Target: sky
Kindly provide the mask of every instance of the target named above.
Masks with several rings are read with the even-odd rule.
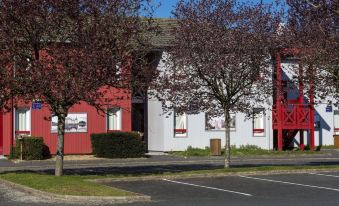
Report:
[[[172,16],[171,13],[172,10],[178,1],[179,0],[153,0],[155,6],[160,5],[156,10],[155,13],[155,17],[163,18],[167,18]],[[242,1],[258,2],[261,0],[239,0]],[[275,0],[265,0],[263,2],[272,2]]]

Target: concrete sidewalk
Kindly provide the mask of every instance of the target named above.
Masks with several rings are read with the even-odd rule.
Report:
[[[156,155],[146,158],[118,159],[79,160],[64,161],[65,174],[104,174],[141,173],[156,173],[173,172],[197,170],[216,168],[223,168],[224,157],[191,157],[187,158],[168,155]],[[287,155],[282,156],[278,155],[266,156],[254,156],[232,157],[232,163],[235,167],[250,166],[296,165],[339,165],[339,150],[329,150],[323,153],[325,154],[303,155]],[[19,171],[39,171],[50,172],[52,173],[55,166],[55,162],[50,160],[36,161],[25,161],[18,163],[14,163],[8,160],[0,160],[0,172]]]

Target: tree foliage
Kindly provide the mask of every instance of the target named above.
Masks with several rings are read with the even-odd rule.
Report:
[[[287,35],[289,39],[291,47],[299,48],[301,52],[299,53],[298,57],[306,70],[304,78],[306,83],[312,82],[315,86],[316,94],[323,99],[327,99],[329,95],[333,97],[335,102],[338,103],[339,97],[339,32],[339,3],[337,0],[333,1],[329,0],[288,0],[287,2],[289,6],[288,25],[287,26],[288,30]]]
[[[15,86],[10,83],[12,82],[11,80],[13,75],[10,70],[6,68],[6,65],[8,65],[8,61],[7,61],[6,57],[0,57],[0,108],[5,108],[3,109],[8,110],[11,108],[8,108],[8,100],[10,100],[11,99],[14,87],[12,86]],[[5,52],[0,52],[0,55],[4,53]]]
[[[52,114],[58,116],[58,138],[56,175],[62,175],[62,162],[63,156],[65,120],[69,109],[74,105],[83,101],[99,109],[108,104],[116,104],[118,100],[127,96],[131,78],[129,70],[134,63],[134,56],[142,57],[149,47],[145,33],[152,31],[151,18],[141,19],[141,11],[143,15],[149,14],[146,9],[150,8],[146,0],[99,1],[95,0],[5,0],[0,2],[0,36],[7,55],[15,63],[10,64],[10,69],[15,75],[15,83],[19,86],[16,95],[28,100],[40,99],[49,106]],[[114,98],[106,98],[107,92],[112,92],[112,87],[119,89]]]

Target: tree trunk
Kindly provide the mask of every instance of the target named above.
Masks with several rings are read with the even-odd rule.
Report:
[[[63,167],[64,149],[64,138],[65,124],[66,112],[62,112],[58,114],[58,135],[57,144],[56,159],[55,176],[62,176],[63,174]]]
[[[228,109],[224,109],[225,125],[225,157],[224,168],[229,168],[230,166],[231,159],[231,155],[230,136],[230,113]]]

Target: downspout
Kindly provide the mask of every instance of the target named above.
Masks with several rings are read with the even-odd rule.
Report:
[[[268,128],[267,126],[268,130],[268,137],[269,141],[268,142],[268,147],[269,145],[268,149],[271,150],[271,132],[273,131],[273,127],[270,122],[270,120],[273,121],[270,119],[273,119],[273,117],[271,117],[268,115],[267,114],[268,118],[267,120],[268,124]]]
[[[144,98],[144,115],[143,113],[144,119],[144,126],[143,124],[144,130],[144,140],[146,145],[146,149],[148,153],[148,142],[149,144],[148,139],[148,94],[147,90]]]
[[[10,146],[10,150],[13,147],[14,143],[14,135],[15,137],[14,128],[14,103],[13,96],[12,94],[11,101],[11,131]]]
[[[282,111],[282,101],[284,98],[282,92],[283,92],[282,87],[282,78],[281,59],[281,55],[279,50],[276,55],[277,55],[276,58],[276,91],[277,93],[276,98],[276,102],[277,120],[278,127],[277,128],[278,132],[277,137],[277,142],[278,150],[281,151],[282,151],[283,146],[282,142],[283,137],[282,130],[283,130],[282,126],[283,122]]]
[[[11,97],[11,132],[10,147],[10,151],[11,149],[14,144],[15,133],[14,129],[15,131],[14,124],[14,97],[12,92]],[[15,79],[16,73],[16,60],[14,56],[13,70],[12,73],[13,78]]]

